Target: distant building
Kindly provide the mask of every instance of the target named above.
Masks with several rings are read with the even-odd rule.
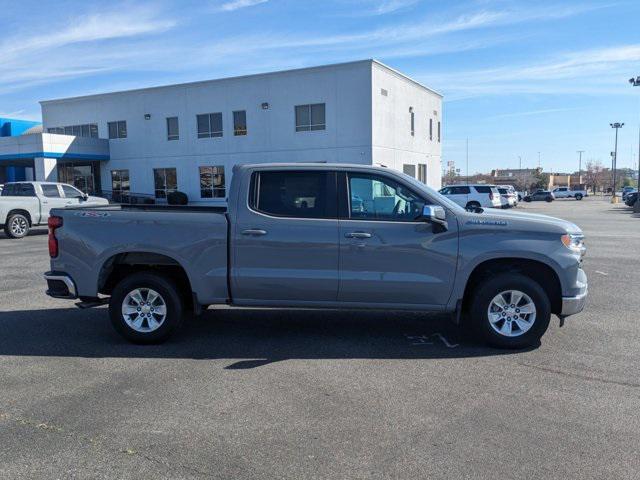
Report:
[[[42,132],[42,125],[38,122],[30,121],[6,118],[0,118],[0,137],[15,137],[25,134]],[[0,185],[6,182],[19,181],[24,180],[33,175],[33,166],[28,162],[21,162],[19,158],[15,164],[9,165],[3,165],[3,156],[0,150]]]

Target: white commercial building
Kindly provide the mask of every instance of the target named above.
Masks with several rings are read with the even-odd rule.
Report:
[[[86,144],[88,155],[83,159],[81,150],[71,157],[62,155],[48,157],[45,148],[39,151],[34,171],[45,179],[71,182],[88,189],[126,193],[142,193],[164,198],[170,190],[184,191],[192,202],[224,202],[234,165],[244,163],[279,162],[316,162],[373,164],[404,171],[434,188],[440,188],[441,168],[441,133],[442,95],[373,59],[333,65],[183,84],[46,101],[42,101],[43,135],[48,143],[59,144],[71,136],[85,140],[68,143],[79,148]],[[101,144],[99,139],[108,139],[108,148]]]

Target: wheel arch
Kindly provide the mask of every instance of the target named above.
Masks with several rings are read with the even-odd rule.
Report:
[[[110,295],[116,285],[124,278],[134,273],[142,272],[157,273],[167,276],[176,283],[186,305],[196,307],[195,294],[192,288],[192,284],[187,271],[180,262],[170,256],[160,253],[145,251],[135,251],[133,252],[121,252],[113,255],[103,262],[98,277],[97,291],[102,294]]]
[[[547,264],[538,260],[516,257],[509,258],[499,258],[489,259],[482,262],[475,266],[468,278],[465,286],[463,300],[463,309],[468,306],[474,287],[480,283],[484,277],[506,272],[513,273],[520,273],[536,281],[547,294],[551,305],[551,312],[558,315],[562,309],[562,287],[560,278],[555,270]]]
[[[9,210],[6,216],[7,222],[11,216],[15,214],[20,214],[26,217],[29,223],[29,227],[33,227],[33,221],[31,215],[28,210],[16,208],[17,209],[13,209]]]

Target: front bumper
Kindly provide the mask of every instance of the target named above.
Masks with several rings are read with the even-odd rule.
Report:
[[[570,316],[578,313],[583,310],[587,300],[588,292],[587,288],[585,286],[585,291],[577,296],[569,297],[563,297],[562,302],[562,311],[560,315],[562,317]]]
[[[69,299],[77,299],[77,292],[75,284],[69,275],[59,272],[46,272],[43,277],[47,282],[47,287],[46,294],[54,298]]]

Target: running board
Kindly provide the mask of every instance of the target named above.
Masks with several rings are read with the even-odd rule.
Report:
[[[81,309],[87,309],[96,307],[110,303],[109,302],[109,297],[102,298],[89,299],[75,303],[76,306]]]

